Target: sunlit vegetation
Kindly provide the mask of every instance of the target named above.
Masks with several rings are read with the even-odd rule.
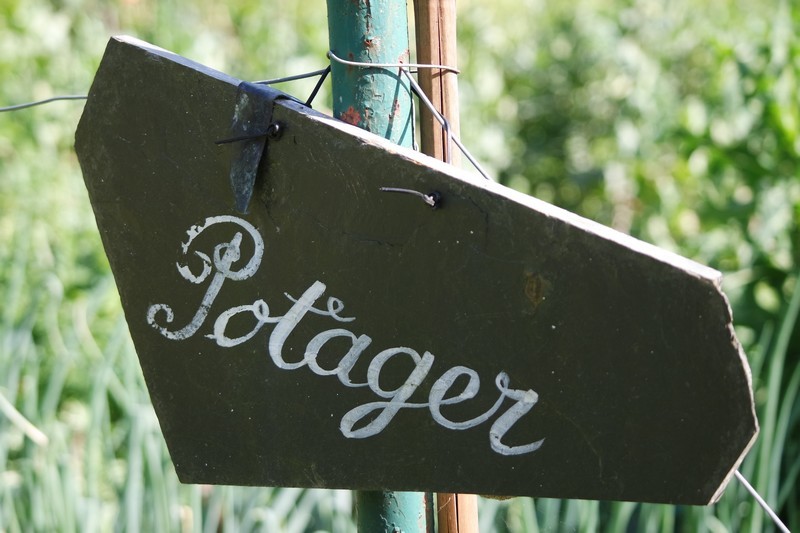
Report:
[[[800,243],[800,40],[795,36],[800,10],[791,1],[692,2],[688,0],[577,0],[571,3],[539,0],[463,0],[458,4],[463,141],[502,183],[722,270],[740,337],[751,365],[761,436],[740,469],[793,529],[800,529],[800,340],[795,326],[800,305],[798,254]],[[73,136],[82,108],[81,102],[60,102],[0,116],[0,531],[354,531],[350,493],[322,490],[188,486],[178,483],[143,381],[73,151]],[[167,0],[1,0],[0,11],[0,106],[63,94],[86,94],[110,34],[131,34],[243,79],[255,80],[318,69],[326,65],[327,27],[324,3],[235,0],[226,2]],[[773,526],[735,480],[717,505],[704,508],[519,498],[505,501],[481,500],[481,531],[770,531]],[[313,80],[284,86],[288,92],[309,95]],[[331,94],[326,87],[315,106],[324,112]]]

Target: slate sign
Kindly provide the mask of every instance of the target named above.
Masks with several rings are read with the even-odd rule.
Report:
[[[282,136],[268,139],[246,215],[236,209],[229,177],[234,146],[214,143],[230,137],[241,82],[135,39],[114,37],[108,45],[77,132],[76,147],[99,228],[154,405],[180,480],[188,483],[440,491],[487,494],[705,504],[716,500],[757,433],[749,371],[733,329],[717,272],[491,182],[476,178],[284,99],[275,102],[271,119],[282,124]],[[380,191],[381,186],[441,194],[441,206],[435,210],[413,195]]]

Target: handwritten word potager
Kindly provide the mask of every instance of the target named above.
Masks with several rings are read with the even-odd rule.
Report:
[[[297,370],[305,367],[318,376],[336,377],[343,386],[353,388],[368,387],[378,399],[355,407],[341,417],[340,430],[344,438],[363,439],[379,434],[386,428],[401,409],[427,409],[434,421],[443,427],[452,430],[467,430],[486,422],[512,402],[493,422],[489,430],[489,441],[492,451],[502,455],[518,455],[534,452],[542,446],[544,439],[514,446],[503,441],[506,433],[535,406],[539,395],[533,390],[510,389],[510,377],[504,372],[498,373],[494,381],[499,394],[493,405],[483,414],[467,420],[453,420],[442,414],[441,407],[469,401],[479,395],[481,379],[475,370],[465,366],[453,366],[436,379],[430,387],[427,402],[411,401],[420,385],[428,378],[436,356],[426,350],[421,356],[415,349],[403,346],[391,347],[378,352],[368,364],[366,382],[355,382],[349,374],[372,344],[372,338],[366,334],[359,334],[340,326],[353,324],[357,318],[342,316],[344,301],[332,296],[323,299],[327,286],[317,279],[297,299],[286,293],[288,310],[282,315],[275,315],[263,299],[230,308],[219,313],[206,337],[223,349],[249,342],[268,325],[273,326],[267,341],[268,354],[275,366],[282,370]],[[212,307],[226,280],[241,281],[251,278],[259,269],[264,253],[264,242],[256,228],[246,220],[233,216],[223,215],[207,218],[200,226],[192,226],[187,232],[188,239],[182,246],[183,255],[188,255],[195,239],[207,229],[217,224],[234,224],[238,230],[230,241],[217,244],[210,255],[194,249],[193,254],[202,260],[202,271],[196,275],[188,266],[176,263],[178,271],[185,280],[200,285],[211,277],[202,300],[190,322],[179,329],[172,328],[175,317],[172,307],[163,303],[153,304],[146,310],[147,323],[169,340],[182,341],[195,335],[205,325]],[[297,326],[308,313],[330,318],[336,327],[319,332],[308,342],[302,360],[290,362],[283,357],[283,347]],[[387,361],[396,357],[409,357],[415,366],[402,385],[394,390],[384,390],[380,384],[381,373]],[[323,368],[317,359],[323,347],[332,339],[343,339],[350,346],[334,368]],[[238,337],[228,337],[228,323],[237,315],[251,315],[255,323],[250,331]],[[242,240],[245,234],[252,240],[252,257],[237,271],[233,267],[242,257]],[[461,376],[466,376],[466,384],[461,392],[450,391]]]

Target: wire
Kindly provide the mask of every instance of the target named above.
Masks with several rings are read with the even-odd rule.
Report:
[[[320,79],[306,103],[307,107],[311,107],[311,103],[316,95],[325,79],[330,71],[330,65],[325,68],[306,73],[279,78],[256,81],[252,83],[267,85],[292,81],[319,76]],[[0,112],[7,112],[20,110],[49,103],[56,101],[67,100],[87,100],[89,95],[61,95],[42,100],[4,107],[0,107]]]
[[[430,64],[404,63],[371,63],[350,61],[342,59],[337,56],[330,50],[327,55],[332,60],[346,65],[367,68],[399,68],[401,73],[407,77],[412,87],[413,91],[432,113],[442,126],[446,134],[447,138],[445,158],[446,162],[450,163],[450,144],[454,143],[482,176],[487,179],[491,180],[490,177],[466,148],[452,133],[449,122],[435,107],[415,80],[414,80],[409,71],[410,68],[430,68],[447,70],[452,72],[459,73],[458,69],[444,65]]]
[[[331,66],[329,65],[323,69],[316,70],[311,72],[294,75],[278,78],[256,81],[252,83],[268,85],[281,83],[309,78],[317,76],[320,78],[305,103],[306,107],[313,107],[311,105],[327,76],[331,70]]]
[[[467,148],[462,144],[458,138],[452,135],[449,123],[439,112],[427,97],[422,89],[408,72],[403,69],[402,73],[406,75],[410,82],[415,93],[442,125],[447,135],[448,141],[452,141],[460,150],[481,175],[486,179],[491,180],[488,174],[471,154]],[[448,150],[447,159],[449,159],[449,145]]]
[[[401,71],[408,79],[412,87],[413,91],[421,101],[425,104],[428,109],[439,122],[445,132],[447,141],[444,146],[444,159],[447,164],[451,163],[451,153],[453,137],[451,127],[449,122],[439,111],[430,100],[419,85],[406,69]],[[479,166],[465,153],[470,160],[484,177],[488,178]]]
[[[331,71],[331,67],[329,64],[326,68],[321,71],[320,77],[312,92],[305,103],[305,106],[312,107],[312,103],[325,80]]]
[[[89,97],[86,95],[64,95],[60,96],[56,96],[43,100],[3,107],[0,107],[0,112],[14,111],[28,108],[61,100],[85,100]]]
[[[784,533],[791,533],[787,526],[783,523],[777,515],[770,507],[767,503],[737,469],[734,474],[737,478],[756,500],[759,504],[767,513],[778,528]]]
[[[426,68],[446,70],[457,74],[461,71],[454,67],[444,65],[434,64],[402,63],[374,63],[350,61],[337,57],[332,51],[328,51],[327,55],[331,59],[339,63],[350,66],[355,66],[365,68],[400,68],[404,69],[411,68]]]
[[[252,82],[255,84],[262,84],[267,85],[286,82],[309,78],[313,77],[318,76],[326,75],[329,67],[325,67],[327,68],[316,70],[311,72],[288,76],[286,77],[263,80]]]
[[[379,191],[385,192],[389,192],[410,194],[418,197],[424,201],[429,206],[435,209],[439,207],[442,199],[441,194],[436,191],[429,194],[425,194],[421,192],[405,188],[387,187],[380,187]]]

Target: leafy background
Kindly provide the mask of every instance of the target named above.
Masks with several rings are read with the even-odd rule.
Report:
[[[800,356],[796,326],[800,297],[798,280],[800,113],[800,41],[794,35],[800,21],[800,9],[790,1],[588,0],[557,2],[538,0],[459,1],[459,38],[463,140],[501,182],[722,270],[741,338],[753,370],[755,395],[762,433],[741,469],[793,529],[800,529],[800,401]],[[351,496],[344,491],[186,486],[177,482],[133,351],[72,147],[82,103],[62,102],[0,116],[0,531],[353,531]],[[194,0],[0,0],[0,106],[61,94],[86,94],[110,34],[131,34],[243,79],[262,79],[324,67],[328,28],[324,5],[273,0]],[[735,481],[718,504],[709,508],[520,498],[506,501],[481,500],[482,531],[770,531],[773,525]],[[284,89],[307,96],[312,82],[296,82]],[[328,88],[316,100],[324,110]]]

